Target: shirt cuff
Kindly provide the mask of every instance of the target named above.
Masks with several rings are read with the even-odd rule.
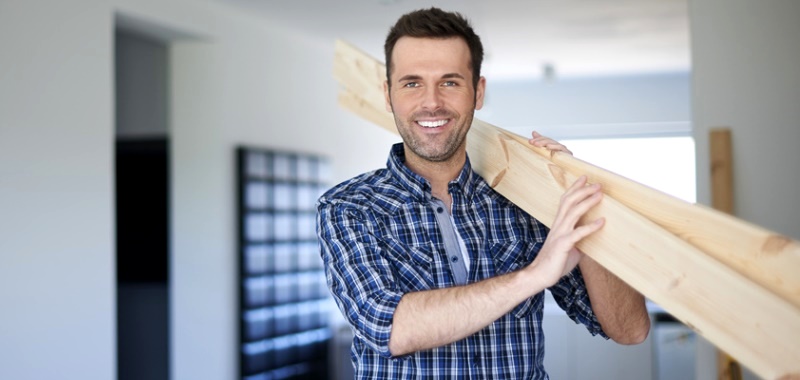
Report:
[[[357,334],[367,346],[379,353],[382,357],[389,358],[393,357],[389,348],[389,343],[392,329],[394,313],[403,294],[396,292],[386,292],[378,297],[373,297],[365,302],[361,307],[361,313]]]

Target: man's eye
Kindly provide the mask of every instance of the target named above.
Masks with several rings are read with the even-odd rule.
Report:
[[[447,81],[443,83],[443,86],[450,87],[459,85],[454,81]]]
[[[419,87],[419,83],[415,82],[409,82],[403,85],[405,86],[402,87],[411,88]]]

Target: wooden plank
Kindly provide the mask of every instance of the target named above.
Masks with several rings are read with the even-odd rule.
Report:
[[[572,173],[587,175],[591,183],[602,183],[604,192],[674,234],[770,290],[800,308],[800,245],[797,241],[701,205],[692,204],[595,166],[567,154],[557,153],[553,155],[547,150],[530,148],[532,150]],[[396,134],[393,118],[384,109],[383,83],[385,79],[384,65],[346,42],[337,41],[334,65],[334,77],[347,88],[346,92],[355,95],[351,102],[362,102],[361,111],[371,110],[375,122]],[[527,138],[505,131],[511,139],[527,144]],[[388,114],[381,118],[380,113]]]
[[[716,128],[710,130],[711,188],[712,208],[733,216],[733,198],[732,163],[732,154],[731,133],[729,129],[722,129]],[[742,379],[742,371],[737,361],[727,353],[720,349],[717,353],[718,380],[737,380]]]
[[[353,99],[360,99],[371,106],[374,111],[386,114],[383,87],[385,80],[385,66],[381,63],[355,47],[338,39],[335,44],[335,52],[333,68],[334,77],[346,88],[348,92],[354,95]],[[388,130],[398,133],[390,114],[389,125],[380,125]]]
[[[707,207],[687,202],[585,162],[563,152],[552,155],[547,151],[533,150],[545,157],[550,157],[553,162],[573,173],[587,174],[591,183],[602,183],[605,194],[610,195],[628,207],[638,212],[662,227],[775,293],[800,309],[800,251],[800,243],[789,238]],[[524,142],[528,139],[510,133],[516,141]]]
[[[711,173],[711,191],[712,195],[711,199],[713,208],[730,215],[734,215],[733,180],[732,151],[732,141],[730,129],[722,128],[714,128],[709,131]]]
[[[608,196],[588,218],[593,219],[600,215],[606,217],[607,223],[601,232],[581,243],[579,247],[602,265],[716,344],[730,352],[767,378],[798,371],[800,354],[798,325],[800,312],[788,303],[699,251],[640,215],[627,209],[613,198]],[[470,152],[470,157],[484,155],[482,162],[492,162],[492,166],[476,169],[491,174],[485,176],[497,190],[534,215],[548,215],[544,222],[549,223],[554,216],[560,196],[576,176],[542,157],[531,158],[527,146],[519,142],[508,140],[487,149],[494,131],[479,127],[476,131],[483,135],[471,134],[469,139],[479,139],[481,148]],[[507,165],[498,164],[499,160],[490,158],[501,155],[491,152],[502,152]],[[535,197],[530,195],[535,187]],[[773,355],[785,355],[780,359]]]
[[[719,346],[727,349],[762,376],[772,378],[800,372],[800,311],[765,287],[754,285],[741,274],[712,259],[688,243],[698,232],[673,235],[627,207],[607,190],[609,185],[603,182],[607,197],[595,212],[604,215],[609,222],[601,233],[583,243],[582,248],[596,260]],[[569,155],[556,154],[551,157],[546,150],[529,147],[526,139],[475,120],[468,141],[471,159],[476,168],[497,190],[547,224],[552,219],[565,183],[569,183],[577,175],[563,161],[571,164]],[[382,88],[384,74],[380,64],[351,46],[339,42],[334,70],[336,78],[346,87],[339,103],[359,114],[368,114],[370,119],[394,131],[393,118],[377,116],[384,110]],[[645,190],[612,176],[623,198],[662,198],[664,194],[651,197],[652,188]],[[697,206],[692,206],[679,219],[691,219]],[[646,207],[653,214],[660,215],[661,205]],[[536,197],[530,197],[530,188],[536,188]],[[717,228],[704,226],[700,231]],[[789,245],[796,243],[786,239]]]
[[[367,120],[376,124],[393,133],[398,134],[394,120],[391,114],[382,109],[378,110],[373,107],[367,102],[355,94],[349,91],[343,91],[339,93],[338,101],[340,106],[362,117]]]

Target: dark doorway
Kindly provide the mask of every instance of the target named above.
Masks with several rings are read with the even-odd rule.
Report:
[[[116,153],[115,157],[116,181],[116,216],[117,336],[117,367],[119,380],[147,379],[152,380],[165,380],[169,378],[169,182],[169,142],[167,132],[167,47],[164,43],[128,32],[118,30],[115,37]]]

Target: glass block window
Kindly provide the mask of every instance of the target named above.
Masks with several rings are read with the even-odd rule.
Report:
[[[240,378],[249,380],[286,379],[328,379],[328,345],[332,335],[329,319],[333,306],[326,284],[316,237],[316,200],[329,186],[330,166],[326,158],[319,156],[246,147],[239,147],[237,151],[237,166],[240,302]]]

